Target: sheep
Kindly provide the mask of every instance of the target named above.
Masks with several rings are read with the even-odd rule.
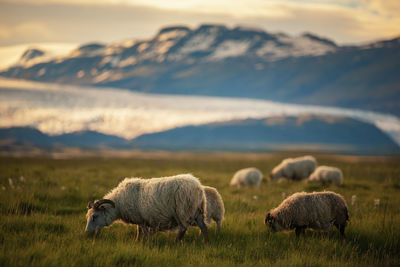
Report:
[[[318,192],[308,193],[304,192],[296,193],[287,198],[276,208],[269,211],[264,221],[274,232],[278,231],[295,229],[296,236],[298,236],[305,231],[306,227],[316,230],[332,231],[332,224],[336,226],[344,238],[345,233],[344,233],[348,218],[349,220],[347,205],[345,199],[340,195],[336,193],[328,191],[324,192]]]
[[[178,229],[178,233],[176,237],[177,242],[182,240],[188,227],[193,224],[199,226],[205,242],[208,242],[208,235],[207,228],[204,221],[206,217],[206,198],[204,190],[198,179],[190,174],[183,174],[175,176],[149,179],[133,178],[126,178],[100,200],[88,202],[86,233],[97,233],[105,226],[111,225],[114,221],[119,220],[128,224],[136,224],[138,229],[136,240],[140,240],[144,233],[149,237],[149,232],[165,231],[174,229]]]
[[[337,185],[341,185],[343,182],[343,176],[342,172],[339,168],[327,166],[320,166],[316,168],[316,169],[309,177],[307,181],[309,182],[307,183],[316,183],[318,182],[323,184],[327,184],[331,183]]]
[[[302,156],[304,157],[290,158],[284,159],[280,164],[273,169],[270,175],[270,181],[276,181],[283,177],[292,180],[300,180],[308,178],[310,174],[314,171],[317,165],[315,158],[311,156]]]
[[[219,232],[221,227],[224,216],[225,210],[223,201],[221,196],[215,188],[207,186],[203,186],[206,197],[206,206],[207,210],[206,215],[206,224],[209,226],[211,223],[211,219],[212,219],[216,222],[217,226],[217,232]]]
[[[217,230],[215,231],[219,232],[221,227],[224,216],[225,210],[223,201],[221,196],[215,188],[207,186],[203,186],[204,191],[206,196],[206,217],[205,222],[208,227],[212,224],[211,220],[215,221],[217,225]],[[196,226],[196,222],[192,222],[191,226]],[[139,228],[139,231],[143,231],[143,229]]]
[[[263,177],[262,173],[257,168],[251,167],[252,168],[247,168],[239,170],[236,172],[230,182],[230,186],[234,186],[238,187],[245,186],[252,186],[258,188]]]

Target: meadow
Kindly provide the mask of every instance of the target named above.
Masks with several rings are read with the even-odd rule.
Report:
[[[332,165],[341,168],[344,174],[344,186],[334,186],[311,185],[301,182],[290,182],[272,183],[265,179],[259,189],[242,189],[230,188],[228,184],[234,172],[238,169],[251,166],[258,167],[265,175],[287,155],[280,154],[264,155],[213,155],[197,154],[176,156],[172,154],[160,157],[51,159],[46,157],[26,158],[0,157],[0,266],[183,266],[294,266],[400,266],[400,158],[315,155],[320,165]],[[209,228],[210,242],[204,245],[198,227],[190,228],[181,244],[174,243],[176,233],[157,233],[148,241],[135,242],[136,227],[119,223],[105,229],[95,238],[84,235],[86,208],[88,201],[100,198],[125,177],[153,177],[173,175],[180,173],[191,173],[199,178],[203,184],[217,187],[224,200],[226,213],[220,234],[215,233],[215,223]],[[308,230],[304,236],[296,238],[294,231],[274,233],[263,224],[268,210],[276,206],[286,197],[294,192],[332,190],[343,195],[348,202],[350,219],[346,232],[346,238],[342,239],[336,228],[330,233]]]

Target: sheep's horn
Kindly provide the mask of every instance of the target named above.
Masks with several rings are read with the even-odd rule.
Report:
[[[88,201],[87,209],[89,209],[93,208],[94,204],[93,200],[92,202],[91,200],[89,203]]]
[[[111,204],[115,209],[115,204],[112,200],[106,199],[102,199],[97,201],[94,203],[94,209],[98,209],[102,204]]]

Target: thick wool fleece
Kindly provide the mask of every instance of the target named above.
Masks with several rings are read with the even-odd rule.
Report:
[[[118,218],[127,223],[146,225],[156,230],[168,230],[173,229],[179,226],[187,227],[192,224],[196,216],[196,212],[200,211],[206,219],[206,199],[204,190],[198,179],[189,174],[183,174],[169,177],[147,179],[133,178],[127,178],[109,193],[104,196],[105,199],[109,199],[115,202]]]
[[[204,189],[207,201],[207,213],[206,222],[209,226],[211,223],[211,219],[212,219],[216,222],[217,226],[217,230],[219,230],[222,224],[224,217],[225,210],[223,201],[221,196],[215,188],[207,186],[204,186]]]
[[[293,194],[282,202],[278,207],[270,211],[271,216],[276,219],[281,227],[287,230],[303,226],[318,230],[331,230],[333,223],[345,225],[348,218],[346,202],[342,196],[333,192],[327,191],[325,192],[318,192],[308,193],[302,192]]]
[[[319,166],[310,176],[308,179],[309,184],[310,183],[317,183],[328,184],[330,183],[336,185],[341,185],[343,182],[343,176],[342,172],[339,168],[327,166]]]
[[[302,156],[304,157],[290,158],[284,159],[280,164],[273,169],[270,176],[272,181],[275,181],[282,177],[293,180],[300,180],[308,178],[310,174],[314,171],[317,166],[317,163],[314,157],[310,156]]]
[[[244,186],[252,186],[258,188],[263,177],[261,171],[256,168],[252,167],[248,168],[242,169],[236,172],[230,182],[230,186],[235,186],[239,187]]]

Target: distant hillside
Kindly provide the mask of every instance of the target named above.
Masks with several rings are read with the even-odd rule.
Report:
[[[26,51],[19,62],[14,66],[0,73],[2,76],[40,81],[116,87],[142,92],[170,94],[201,95],[258,98],[284,102],[338,106],[378,111],[400,115],[400,38],[373,43],[361,46],[338,46],[332,41],[309,33],[296,37],[280,33],[273,34],[261,30],[238,27],[230,28],[220,25],[203,25],[196,29],[181,26],[164,28],[150,40],[133,40],[125,42],[109,44],[87,44],[83,45],[65,57],[44,61],[40,59],[46,55],[45,51],[38,50]]]
[[[346,118],[336,117],[319,117],[301,116],[299,117],[277,117],[265,119],[251,119],[208,124],[199,126],[189,126],[156,133],[143,135],[129,141],[124,139],[91,131],[53,136],[48,136],[29,128],[18,128],[0,129],[0,147],[4,150],[9,150],[16,146],[51,148],[62,147],[77,147],[91,149],[111,148],[117,149],[167,150],[196,151],[230,151],[253,152],[287,151],[333,152],[340,153],[363,154],[400,154],[400,147],[373,125]]]
[[[190,149],[195,150],[260,151],[281,151],[290,150],[330,152],[380,154],[400,152],[400,147],[373,125],[346,118],[322,117],[314,117],[302,116],[300,117],[280,117],[265,119],[252,119],[222,123],[214,123],[201,126],[189,126],[158,133],[143,135],[133,140],[134,147],[142,148],[184,150]]]
[[[44,134],[38,130],[27,127],[14,127],[12,128],[4,128],[0,129],[0,146],[4,149],[11,149],[15,146],[22,147],[36,147],[45,148],[68,147],[77,147],[86,149],[113,148],[120,149],[127,147],[128,143],[125,139],[92,131],[85,131],[66,134],[51,136]]]

